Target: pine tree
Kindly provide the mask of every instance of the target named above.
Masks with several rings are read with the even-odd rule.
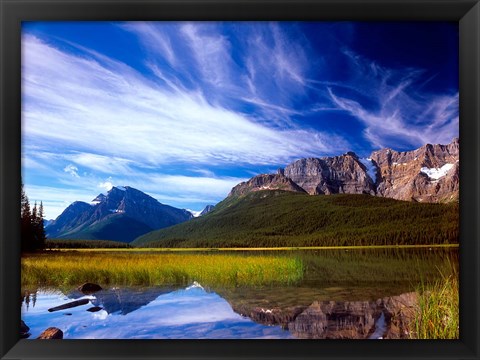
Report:
[[[41,200],[38,212],[38,241],[38,245],[37,249],[45,249],[46,243],[46,236],[44,224],[44,216],[43,203]]]
[[[31,213],[31,220],[33,233],[32,234],[32,244],[33,250],[37,250],[38,249],[38,245],[39,239],[38,240],[39,230],[39,224],[38,217],[37,204],[35,200],[34,206]]]
[[[29,201],[27,196],[24,191],[22,182],[21,191],[21,248],[23,252],[28,251],[34,250],[33,237],[33,230],[31,214]]]
[[[22,182],[21,191],[21,246],[22,252],[28,252],[45,249],[46,238],[43,217],[43,203],[41,202],[38,208],[36,201],[32,210],[30,208],[29,200],[23,188],[23,184]]]

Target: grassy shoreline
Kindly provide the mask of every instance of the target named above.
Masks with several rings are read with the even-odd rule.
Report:
[[[302,279],[304,270],[302,261],[298,259],[278,256],[259,256],[248,258],[225,254],[175,254],[157,253],[153,254],[127,253],[117,253],[113,256],[108,253],[94,253],[70,251],[68,252],[50,252],[29,255],[22,258],[22,269],[21,273],[22,285],[53,286],[76,286],[85,282],[94,282],[103,285],[112,284],[153,286],[157,285],[188,284],[195,281],[210,285],[234,286],[255,285],[290,284]]]
[[[410,337],[416,339],[459,339],[459,283],[458,274],[452,266],[452,274],[442,274],[442,278],[432,284],[422,284],[417,291],[420,295],[417,310],[413,319],[410,325]]]
[[[294,247],[239,247],[207,248],[126,248],[65,248],[51,249],[51,251],[69,251],[92,252],[102,251],[111,252],[180,252],[204,252],[227,251],[284,251],[307,250],[354,250],[377,249],[395,249],[436,248],[459,248],[459,244],[434,244],[430,245],[380,245],[358,246],[316,246]]]

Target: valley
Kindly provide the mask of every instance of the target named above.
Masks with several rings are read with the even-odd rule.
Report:
[[[45,251],[23,255],[22,260],[23,318],[35,335],[52,320],[64,330],[65,338],[198,338],[241,338],[360,339],[458,338],[458,314],[459,184],[458,139],[447,145],[426,145],[411,152],[396,152],[388,148],[375,152],[367,159],[350,152],[334,157],[300,159],[271,174],[260,174],[234,186],[222,201],[198,211],[177,208],[163,204],[146,193],[129,186],[114,186],[106,193],[100,194],[89,203],[76,201],[46,226],[47,238]],[[74,290],[84,283],[93,283],[103,290],[86,295]],[[222,312],[222,316],[198,316],[209,305]],[[150,322],[144,317],[163,313],[162,321]],[[445,326],[437,322],[439,317],[453,319]],[[45,313],[68,306],[68,312]],[[183,312],[191,315],[186,324],[181,321]]]

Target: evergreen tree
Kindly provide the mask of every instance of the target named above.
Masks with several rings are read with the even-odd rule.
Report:
[[[41,250],[45,248],[45,242],[46,238],[43,217],[43,203],[41,202],[38,208],[36,201],[32,210],[30,208],[29,200],[23,188],[23,184],[22,182],[21,191],[21,246],[22,252],[29,252],[37,250]]]
[[[23,184],[22,182],[21,191],[21,248],[23,252],[28,251],[34,250],[33,237],[33,230],[31,214],[29,200],[23,189]]]
[[[37,245],[37,249],[44,249],[46,244],[46,235],[44,225],[44,216],[43,203],[41,200],[37,215],[38,221],[37,234],[38,240]]]

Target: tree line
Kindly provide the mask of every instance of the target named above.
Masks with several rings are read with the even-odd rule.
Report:
[[[36,201],[34,204],[33,209],[31,209],[28,197],[23,188],[23,184],[22,182],[21,191],[21,248],[22,252],[29,252],[41,250],[45,249],[46,237],[43,218],[44,216],[43,204],[41,201],[38,207]]]

